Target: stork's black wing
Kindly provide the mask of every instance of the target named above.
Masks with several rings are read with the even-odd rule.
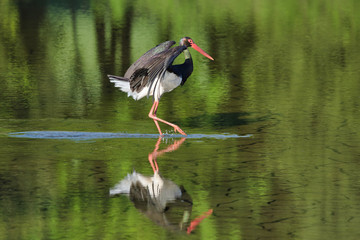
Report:
[[[151,87],[157,77],[161,79],[164,75],[168,67],[172,64],[176,57],[177,57],[187,48],[184,46],[178,46],[166,49],[156,54],[147,57],[143,59],[141,58],[137,62],[137,67],[130,77],[129,76],[130,82],[130,87],[132,91],[140,92],[145,86],[149,86],[149,91],[155,88]],[[149,92],[148,95],[152,95]]]
[[[133,74],[134,74],[136,70],[140,69],[151,57],[168,49],[176,43],[175,41],[167,41],[162,43],[151,49],[144,54],[135,62],[129,67],[124,76],[126,78],[130,79]]]

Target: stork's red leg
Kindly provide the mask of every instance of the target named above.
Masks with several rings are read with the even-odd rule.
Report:
[[[158,123],[156,119],[155,120],[156,116],[156,110],[159,102],[158,101],[154,101],[154,102],[150,111],[148,115],[149,117],[153,119],[156,126],[161,136],[162,135],[163,135]]]
[[[156,118],[156,113],[158,106],[159,102],[158,101],[154,101],[154,103],[149,113],[149,117],[153,119],[159,131],[160,135],[162,135],[162,133],[157,121],[163,122],[164,123],[168,125],[173,127],[175,132],[178,132],[183,135],[187,135],[180,127],[172,123],[166,121],[157,117]]]

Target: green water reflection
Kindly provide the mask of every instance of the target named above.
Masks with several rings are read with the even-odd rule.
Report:
[[[252,0],[206,1],[128,1],[124,0],[76,1],[35,0],[31,1],[1,0],[0,8],[0,239],[172,239],[176,238],[231,239],[358,239],[360,235],[358,228],[360,211],[359,152],[360,113],[359,109],[360,75],[360,2],[354,0],[256,1]],[[214,209],[213,215],[204,220],[191,235],[169,231],[155,224],[135,208],[127,197],[110,198],[108,190],[134,169],[146,175],[152,174],[147,157],[154,147],[156,139],[99,139],[83,141],[11,138],[8,133],[24,131],[63,131],[157,133],[156,127],[147,117],[152,101],[146,99],[136,102],[118,90],[108,81],[106,74],[122,75],[130,64],[150,48],[166,40],[178,40],[184,36],[190,36],[216,60],[211,63],[192,50],[195,71],[184,86],[164,95],[160,102],[158,116],[181,126],[189,134],[231,133],[241,135],[252,134],[252,138],[216,139],[188,139],[181,148],[158,159],[164,177],[185,188],[193,200],[192,217],[198,216],[209,209]],[[168,139],[162,144],[170,145],[174,140]]]

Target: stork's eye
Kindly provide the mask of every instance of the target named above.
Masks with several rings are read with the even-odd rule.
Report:
[[[192,39],[188,39],[188,42],[191,44],[193,44],[193,40]]]

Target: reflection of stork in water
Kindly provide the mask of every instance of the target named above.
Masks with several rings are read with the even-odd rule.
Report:
[[[188,224],[192,208],[192,200],[185,190],[181,185],[180,187],[170,180],[164,178],[159,174],[159,170],[156,158],[164,153],[173,151],[179,148],[186,138],[175,140],[173,144],[162,150],[158,150],[162,139],[160,137],[156,144],[153,152],[148,155],[149,161],[153,169],[154,173],[153,177],[148,177],[134,171],[132,174],[128,174],[125,178],[118,183],[114,188],[110,189],[110,195],[123,194],[128,194],[131,200],[137,208],[153,221],[162,226],[170,230],[185,230],[185,226]],[[198,217],[189,224],[187,231],[189,233],[195,229],[195,228],[201,221],[212,213],[212,208],[201,216]]]

